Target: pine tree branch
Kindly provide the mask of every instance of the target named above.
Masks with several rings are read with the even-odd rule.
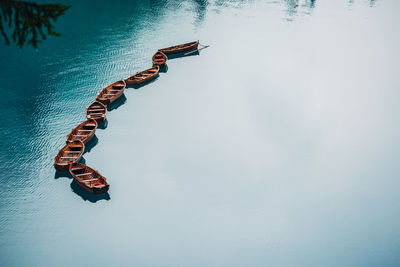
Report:
[[[56,32],[53,23],[56,22],[59,16],[63,15],[70,6],[68,6],[57,4],[39,4],[32,2],[13,0],[0,0],[0,29],[1,35],[7,45],[11,44],[10,38],[8,32],[11,32],[11,41],[21,48],[27,43],[31,45],[35,48],[37,48],[39,43],[47,38],[47,35],[56,36],[61,36],[61,33]],[[8,31],[4,28],[3,23],[4,21],[4,25],[8,26]]]

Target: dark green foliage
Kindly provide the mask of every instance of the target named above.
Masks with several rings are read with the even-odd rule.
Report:
[[[53,24],[59,16],[63,15],[70,6],[66,6],[58,4],[40,4],[29,2],[14,0],[0,0],[0,31],[7,45],[11,43],[10,38],[18,47],[22,48],[26,43],[36,48],[41,41],[46,39],[46,35],[60,36],[60,33],[54,31],[54,26]],[[8,26],[9,30],[4,28]]]

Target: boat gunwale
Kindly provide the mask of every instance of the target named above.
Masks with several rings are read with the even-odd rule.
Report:
[[[152,63],[155,65],[160,67],[161,68],[165,66],[167,62],[168,58],[166,54],[158,50],[152,57]],[[159,63],[155,62],[155,57],[159,52],[162,56],[164,60],[164,62],[163,63]]]
[[[54,166],[56,169],[57,170],[62,171],[66,171],[69,169],[69,165],[79,162],[85,150],[85,145],[82,141],[78,140],[74,140],[74,141],[67,143],[59,150],[57,154],[54,158]],[[70,157],[74,159],[73,161],[69,163],[69,161],[65,162],[58,162],[58,161],[61,157],[64,152],[68,147],[72,147],[74,144],[75,146],[78,142],[80,149],[77,151],[80,152],[77,157]]]
[[[84,164],[77,162],[76,163],[70,164],[69,169],[70,174],[71,174],[76,182],[84,189],[94,194],[106,193],[109,189],[109,183],[108,183],[106,178],[102,175],[95,169]],[[99,183],[103,186],[100,188],[98,188],[92,185],[91,186],[92,182],[89,182],[89,185],[81,178],[72,170],[73,166],[77,166],[81,167],[84,171],[85,172],[90,172],[90,174],[96,177],[97,183]]]
[[[113,102],[121,96],[126,88],[126,84],[125,80],[121,79],[123,80],[119,80],[105,87],[98,93],[96,97],[96,101],[103,103],[105,105],[109,104]],[[120,89],[117,90],[120,91],[116,94],[112,94],[112,96],[111,97],[107,96],[103,97],[109,92],[111,88],[112,89],[114,85],[119,83],[123,83],[123,87]],[[104,98],[104,100],[99,99],[101,98]]]
[[[165,54],[172,54],[179,53],[187,51],[196,49],[197,48],[199,44],[199,40],[195,41],[194,41],[182,44],[159,49],[158,51],[162,52]]]
[[[89,142],[93,137],[97,128],[98,128],[98,124],[96,120],[90,118],[74,127],[67,136],[67,138],[66,142],[69,143],[74,141],[76,140],[69,140],[70,138],[70,136],[74,136],[73,132],[77,130],[78,127],[83,126],[89,123],[90,121],[94,123],[95,125],[95,127],[91,130],[89,134],[87,134],[85,138],[83,140],[79,140],[81,141],[85,144]]]
[[[91,119],[95,120],[99,122],[103,122],[106,118],[107,114],[107,105],[106,105],[101,102],[96,100],[86,107],[86,117],[87,119]],[[104,109],[104,113],[101,114],[103,115],[96,118],[91,118],[87,117],[91,114],[88,113],[89,107],[90,107],[95,104],[100,104],[102,109]]]
[[[137,72],[134,74],[130,76],[125,79],[126,84],[132,84],[134,85],[139,84],[145,82],[154,78],[158,75],[160,70],[160,66],[158,65],[156,65],[152,67],[142,71]],[[148,72],[149,71],[153,69],[156,69],[156,72],[145,78],[141,79],[134,81],[136,80],[129,80],[132,78],[137,75]]]

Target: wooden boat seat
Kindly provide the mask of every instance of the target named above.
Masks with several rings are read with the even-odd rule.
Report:
[[[82,153],[79,151],[63,151],[66,153]]]
[[[84,137],[88,135],[73,134],[73,136],[78,137]]]
[[[91,172],[87,173],[78,174],[74,175],[79,177],[81,176],[84,176],[92,174]]]
[[[91,114],[87,114],[90,115],[104,115],[104,113],[89,113]]]
[[[97,181],[98,179],[99,178],[95,178],[91,179],[83,180],[83,182],[88,182]]]
[[[59,158],[64,159],[74,159],[77,157],[71,156],[62,156]]]
[[[103,108],[94,108],[92,109],[88,109],[89,113],[91,111],[101,111],[105,109]]]
[[[78,168],[80,167],[76,168],[71,168],[71,171],[84,170],[84,168]]]
[[[80,129],[77,131],[89,132],[93,131],[93,129],[89,130],[90,129]]]

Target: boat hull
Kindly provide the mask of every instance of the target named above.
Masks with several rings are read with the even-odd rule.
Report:
[[[107,182],[105,177],[101,175],[98,171],[84,164],[77,163],[69,165],[69,172],[80,187],[93,194],[99,194],[107,192],[109,189],[109,185]]]
[[[100,188],[92,188],[87,186],[83,183],[75,179],[75,180],[78,184],[80,186],[87,191],[93,194],[100,194],[108,192],[109,188],[109,184],[106,185]]]
[[[79,162],[82,156],[83,152],[75,159],[73,160],[68,161],[70,162],[62,163],[58,162],[54,162],[54,166],[57,171],[68,171],[71,164]]]
[[[82,158],[81,157],[80,155],[79,159],[72,161],[71,163],[65,164],[54,163],[54,166],[57,171],[68,171],[69,167],[69,165],[71,165],[73,163],[80,162],[78,161]]]
[[[71,164],[79,162],[83,154],[85,149],[85,144],[81,141],[72,141],[74,142],[67,143],[57,154],[54,159],[54,166],[57,171],[68,171]],[[77,148],[79,149],[74,149]]]
[[[167,56],[162,52],[158,51],[153,55],[152,60],[153,65],[158,66],[160,67],[158,68],[162,68],[166,66],[167,58]],[[158,58],[161,58],[162,56],[162,60],[158,60]]]
[[[88,106],[86,109],[86,115],[87,119],[94,119],[97,123],[101,123],[105,121],[107,114],[107,108],[103,103],[96,101]],[[98,114],[91,115],[91,108],[92,110],[94,109],[95,111],[93,112]]]
[[[89,119],[89,120],[79,125],[72,130],[70,134],[67,135],[67,138],[66,143],[68,143],[78,140],[76,141],[81,141],[85,144],[86,144],[91,140],[92,140],[95,134],[95,130],[96,130],[98,126],[97,121],[93,119]],[[84,125],[89,123],[93,123],[95,128],[85,137],[80,139],[80,138],[74,136],[73,132],[77,130],[75,129],[83,128]],[[91,126],[93,126],[92,124]]]
[[[126,87],[126,84],[124,80],[122,80],[117,82],[116,82],[102,89],[103,90],[99,92],[96,98],[96,101],[100,102],[104,105],[106,105],[110,104],[115,101],[120,97],[121,97]],[[110,95],[113,95],[110,97],[108,92],[112,91],[116,91],[116,86],[120,87],[122,87],[117,90],[119,92]],[[106,98],[105,95],[108,95]]]
[[[125,80],[126,84],[131,85],[136,85],[141,84],[154,79],[158,76],[159,72],[159,68],[157,65],[157,70],[155,67],[154,69],[157,71],[153,73],[155,74],[149,74],[149,76],[145,78],[141,79],[129,79],[137,75],[145,74],[153,68],[147,70],[140,72],[137,73],[131,76],[126,79]]]
[[[92,119],[96,121],[98,123],[103,123],[105,121],[105,117],[98,117],[94,118],[90,116],[87,116],[88,119]]]
[[[199,41],[195,41],[197,42],[192,42],[180,45],[170,47],[166,48],[159,49],[159,51],[163,52],[165,54],[171,54],[180,53],[197,49],[198,47]]]

